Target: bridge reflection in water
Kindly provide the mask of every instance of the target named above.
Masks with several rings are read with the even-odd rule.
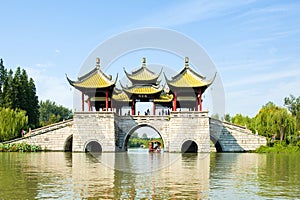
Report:
[[[173,153],[151,154],[129,151],[127,155],[123,153],[116,157],[123,158],[122,162],[115,157],[110,158],[112,166],[123,165],[131,169],[124,171],[115,169],[103,164],[104,160],[114,154],[108,153],[102,153],[100,159],[88,153],[43,152],[37,153],[0,153],[0,186],[1,198],[6,199],[43,199],[47,198],[70,199],[194,199],[259,199],[263,198],[272,199],[295,199],[299,198],[300,173],[299,168],[300,159],[298,154],[277,154],[221,153],[211,153],[209,157],[201,154],[174,154],[179,157],[173,157]],[[141,173],[147,159],[151,160],[152,166],[162,166],[158,163],[164,159],[168,159],[173,163],[158,170]],[[140,154],[144,155],[143,159]]]
[[[108,198],[121,199],[142,199],[140,198],[152,199],[189,198],[207,198],[209,194],[209,174],[210,154],[187,154],[165,153],[149,153],[144,150],[129,149],[128,153],[91,153],[86,159],[92,160],[97,167],[91,171],[85,171],[85,176],[92,177],[96,180],[99,180],[100,185],[104,184],[108,179],[112,179],[112,188],[108,187],[105,192]],[[78,162],[72,161],[80,164],[72,167],[74,172],[81,171],[86,167],[87,162]],[[79,193],[87,194],[91,193],[91,187],[88,186]],[[73,173],[73,178],[82,178],[77,176],[77,173]],[[76,160],[81,158],[76,156]],[[96,196],[102,198],[105,196]]]

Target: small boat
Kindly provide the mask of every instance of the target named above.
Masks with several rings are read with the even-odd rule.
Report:
[[[149,152],[160,153],[161,151],[161,149],[162,145],[160,141],[156,140],[150,140],[148,144]]]

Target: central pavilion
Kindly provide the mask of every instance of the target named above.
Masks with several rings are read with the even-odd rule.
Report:
[[[181,71],[176,75],[168,79],[165,73],[163,73],[166,84],[160,86],[161,80],[159,80],[163,71],[162,67],[158,74],[150,70],[146,63],[146,58],[142,58],[142,65],[136,70],[129,73],[124,68],[124,72],[131,85],[127,85],[125,86],[120,83],[121,88],[116,87],[118,76],[113,80],[111,75],[108,75],[103,72],[100,66],[100,59],[96,57],[96,67],[88,73],[82,76],[78,77],[77,81],[73,81],[67,77],[68,82],[74,87],[81,92],[81,103],[82,111],[85,111],[85,102],[88,106],[87,111],[114,111],[120,114],[139,115],[140,113],[136,113],[136,102],[152,102],[152,114],[156,115],[156,107],[161,107],[167,110],[177,111],[183,109],[187,109],[193,111],[202,111],[202,97],[205,91],[213,82],[216,76],[209,80],[194,71],[189,65],[189,60],[187,56],[185,59],[185,65]],[[130,107],[127,113],[122,113],[122,107]],[[159,114],[164,114],[163,109]],[[149,110],[144,114],[150,114]]]

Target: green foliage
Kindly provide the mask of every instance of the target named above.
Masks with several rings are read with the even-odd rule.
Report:
[[[148,138],[146,133],[143,133],[142,135],[142,139],[147,139]]]
[[[295,96],[291,95],[289,97],[285,97],[284,100],[284,104],[292,114],[294,116],[296,116],[300,111],[300,95],[297,99]]]
[[[28,88],[28,103],[26,109],[26,110],[28,113],[29,125],[31,128],[35,128],[39,126],[39,102],[38,97],[36,94],[36,88],[34,82],[35,81],[31,78],[29,79]]]
[[[231,122],[238,125],[243,126],[244,126],[250,130],[251,130],[254,134],[256,130],[255,129],[255,125],[253,121],[250,117],[246,116],[244,116],[241,114],[237,114],[231,118]]]
[[[141,145],[145,145],[147,148],[148,146],[149,139],[135,138],[130,138],[128,142],[128,147],[133,148],[137,147],[141,147]]]
[[[300,130],[300,96],[296,98],[295,96],[291,95],[288,97],[284,98],[284,104],[296,119],[296,127],[299,132]]]
[[[231,118],[230,114],[225,114],[224,119],[225,121],[230,122],[231,122]]]
[[[286,143],[281,144],[281,143],[278,142],[274,144],[275,145],[271,147],[269,146],[262,146],[255,150],[254,152],[257,153],[287,153],[296,152],[300,152],[300,147],[296,145],[286,145]]]
[[[27,115],[26,117],[26,112],[18,109],[14,110],[10,108],[0,108],[0,141],[4,141],[13,139],[21,136],[21,130],[27,127],[28,119]]]
[[[72,115],[72,111],[71,110],[60,105],[61,106],[56,105],[56,103],[49,100],[45,100],[47,101],[40,101],[39,105],[39,109],[40,117],[39,119],[40,123],[42,126],[51,124],[56,123],[65,119],[69,119],[73,117]]]
[[[0,105],[3,105],[3,85],[7,76],[7,71],[4,66],[3,64],[3,60],[1,58],[0,60]]]
[[[148,144],[151,139],[146,136],[148,135],[144,133],[141,138],[139,137],[137,132],[134,132],[130,137],[128,143],[128,147],[130,148],[134,148],[141,147],[141,145],[143,145],[147,148],[148,148]],[[163,146],[163,140],[160,138],[156,138],[154,139],[160,141]]]
[[[212,114],[211,117],[212,118],[219,120],[220,117],[219,116],[217,112],[216,114]]]
[[[34,82],[32,78],[28,79],[28,76],[25,70],[18,67],[14,74],[12,70],[7,71],[3,64],[3,60],[1,58],[0,63],[0,83],[1,87],[0,98],[0,107],[15,109],[20,109],[26,111],[26,115],[28,116],[28,123],[30,128],[35,128],[39,125],[38,98],[36,95],[36,90]]]
[[[285,108],[281,108],[277,106],[273,103],[269,102],[260,109],[259,113],[255,116],[254,121],[255,119],[255,127],[259,134],[270,138],[273,136],[280,139],[281,140],[285,140],[286,136],[295,134],[296,130],[296,121],[294,117],[290,114],[288,112]]]
[[[41,151],[41,147],[40,146],[32,145],[28,144],[24,142],[20,143],[8,144],[4,144],[0,143],[0,152],[34,152]]]

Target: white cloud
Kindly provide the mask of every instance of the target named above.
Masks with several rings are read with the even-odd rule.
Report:
[[[61,52],[58,48],[57,50],[56,48],[55,53],[60,53]]]
[[[154,13],[138,22],[138,24],[146,25],[151,26],[167,26],[167,27],[180,25],[190,23],[195,21],[202,20],[210,18],[219,16],[223,16],[230,13],[232,9],[242,6],[247,5],[253,1],[233,1],[235,0],[229,1],[217,1],[205,0],[203,1],[181,1],[185,3],[177,4],[173,6],[168,7],[158,11],[158,12]]]
[[[281,63],[284,63],[291,60],[291,58],[287,57],[273,57],[275,58],[265,59],[253,59],[236,60],[228,62],[223,62],[218,65],[221,71],[224,72],[230,72],[246,70],[247,72],[252,71],[259,71],[263,69],[265,70],[274,68],[274,65],[277,65]]]
[[[226,98],[227,96],[227,112],[233,115],[238,113],[242,113],[243,115],[247,115],[252,117],[256,115],[261,107],[270,101],[274,102],[277,106],[283,106],[283,99],[291,94],[296,96],[300,96],[300,80],[296,79],[288,82],[274,82],[271,87],[249,87],[241,89],[227,89]]]
[[[296,69],[283,71],[269,72],[252,75],[246,78],[241,77],[243,78],[239,80],[238,80],[225,84],[226,87],[231,87],[247,85],[251,85],[259,83],[267,82],[285,78],[299,77],[300,72],[300,68]]]
[[[72,102],[73,100],[73,92],[71,91],[68,83],[64,76],[59,77],[53,76],[49,76],[48,72],[47,67],[42,68],[32,67],[27,67],[25,68],[28,74],[28,76],[33,78],[35,82],[37,93],[39,100],[46,100],[48,99],[66,107],[73,108]]]
[[[243,13],[236,18],[248,18],[252,19],[259,16],[260,17],[263,15],[267,15],[280,13],[289,14],[288,12],[293,11],[291,10],[295,11],[299,9],[299,4],[295,3],[297,4],[293,4],[277,5],[267,6],[263,8],[254,8],[248,11]]]

